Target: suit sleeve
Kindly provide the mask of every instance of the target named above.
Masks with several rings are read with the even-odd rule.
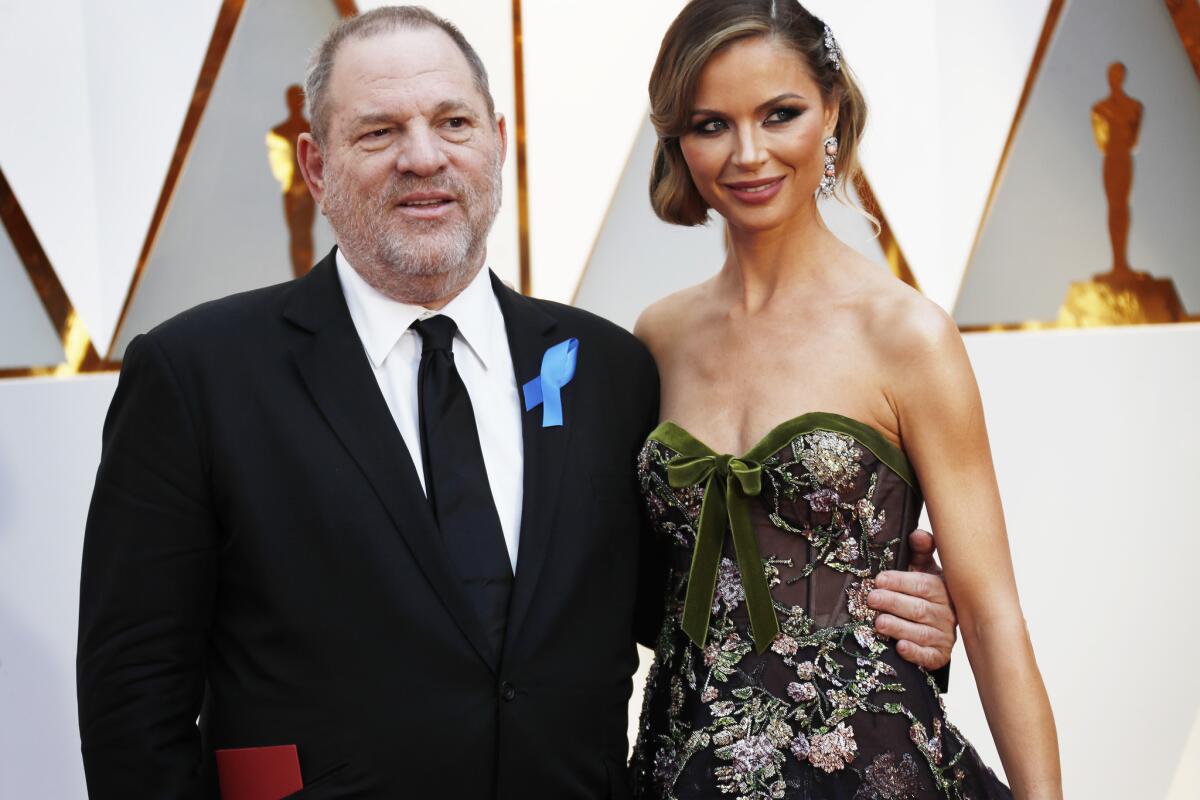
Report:
[[[196,722],[203,698],[206,642],[213,612],[217,571],[216,528],[196,426],[164,350],[149,336],[140,336],[130,344],[104,427],[101,459],[87,522],[83,552],[77,658],[77,690],[82,753],[91,800],[126,798],[200,798],[201,746]]]
[[[639,568],[634,631],[637,642],[651,649],[655,649],[662,622],[667,572],[667,550],[660,538],[654,534],[645,503],[640,503]],[[648,366],[638,395],[648,397],[640,437],[639,446],[657,424],[659,414],[660,392],[658,372],[648,352],[646,358]]]

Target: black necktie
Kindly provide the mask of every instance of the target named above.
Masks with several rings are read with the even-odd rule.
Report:
[[[490,488],[471,401],[454,363],[452,344],[457,325],[451,318],[440,315],[412,324],[423,343],[418,376],[419,416],[426,491],[451,561],[498,657],[503,643],[513,576],[505,540]]]

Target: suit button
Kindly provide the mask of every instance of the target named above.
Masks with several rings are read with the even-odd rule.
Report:
[[[506,701],[511,701],[515,699],[516,695],[516,688],[510,683],[506,681],[501,684],[501,697]]]

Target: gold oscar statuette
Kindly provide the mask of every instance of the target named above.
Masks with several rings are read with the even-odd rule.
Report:
[[[1059,313],[1058,324],[1063,327],[1080,327],[1175,322],[1183,320],[1186,314],[1172,281],[1134,270],[1128,262],[1127,247],[1131,218],[1129,201],[1133,180],[1133,156],[1143,115],[1143,104],[1126,94],[1123,89],[1126,73],[1125,65],[1116,61],[1108,68],[1109,95],[1092,107],[1092,126],[1096,142],[1103,156],[1103,181],[1109,206],[1108,225],[1113,254],[1112,266],[1109,272],[1095,275],[1091,281],[1072,283]]]
[[[301,175],[297,162],[297,140],[301,133],[309,132],[310,126],[303,113],[305,99],[303,89],[294,84],[287,88],[285,95],[289,116],[266,134],[267,154],[272,174],[281,186],[284,216],[290,234],[290,257],[295,277],[303,276],[312,267],[314,255],[313,226],[315,219],[315,203]]]

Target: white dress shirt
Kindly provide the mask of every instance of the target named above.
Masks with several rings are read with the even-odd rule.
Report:
[[[418,372],[422,348],[421,338],[409,325],[442,313],[458,325],[452,346],[455,365],[471,399],[488,480],[515,575],[523,500],[523,466],[522,407],[502,312],[492,286],[488,269],[484,268],[458,296],[438,311],[394,301],[370,286],[347,261],[339,247],[336,256],[338,275],[350,314],[385,401],[406,444],[423,489],[425,480],[419,427]]]

